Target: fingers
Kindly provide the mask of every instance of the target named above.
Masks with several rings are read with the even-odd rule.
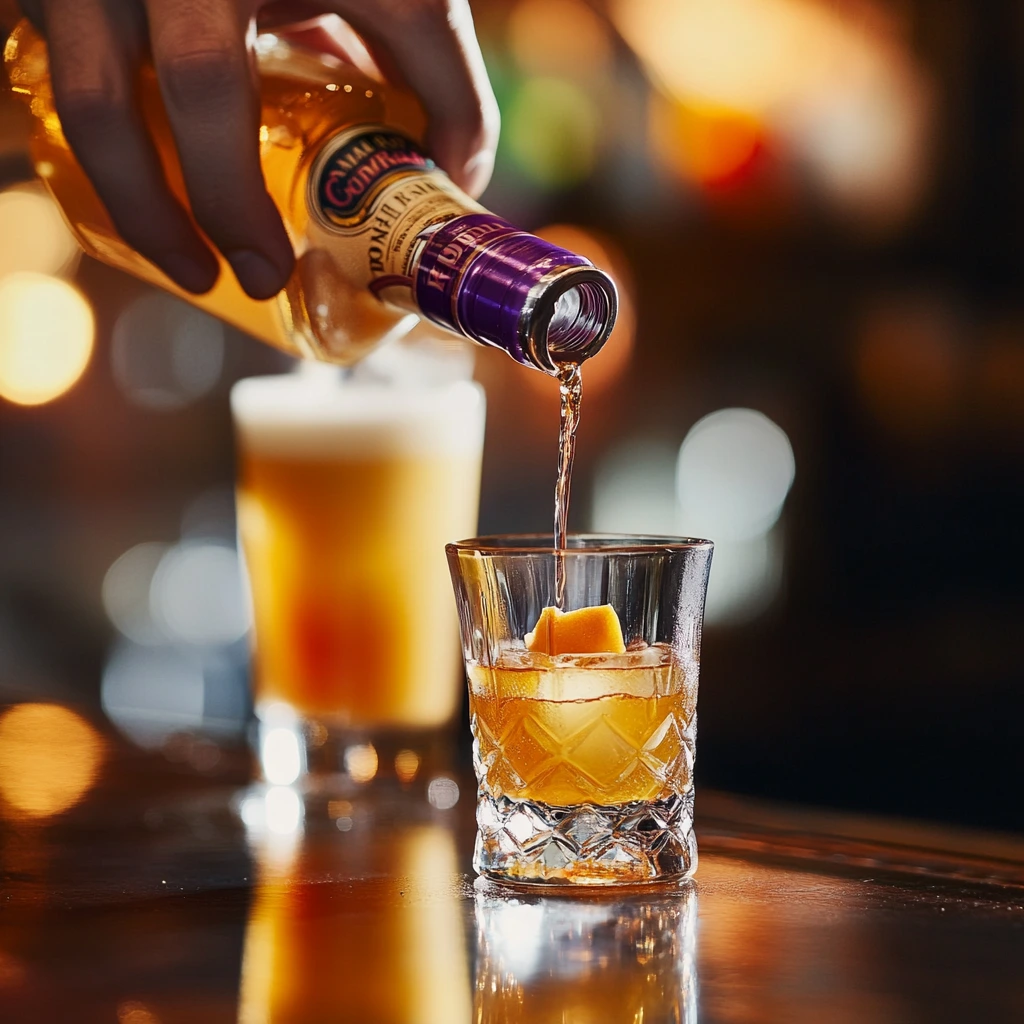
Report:
[[[322,5],[344,17],[366,40],[378,61],[394,68],[421,99],[429,118],[428,143],[434,156],[456,183],[475,196],[481,193],[491,177],[499,127],[499,113],[474,30],[468,0],[378,0],[374,4],[360,0],[330,0]]]
[[[293,251],[279,215],[264,185],[258,150],[259,105],[245,44],[246,21],[234,0],[146,0],[153,58],[184,174],[193,214],[207,235],[228,260],[245,291],[255,298],[269,298],[283,288],[294,263]]]
[[[283,38],[304,48],[333,57],[356,68],[367,77],[377,82],[382,82],[384,77],[369,51],[365,42],[350,26],[335,15],[325,18],[297,23],[280,23],[271,30]]]
[[[132,88],[141,51],[142,23],[122,8],[116,14],[101,0],[49,0],[41,10],[48,38],[55,103],[64,134],[123,239],[189,292],[205,292],[215,284],[218,265],[167,186],[160,163],[141,117]]]

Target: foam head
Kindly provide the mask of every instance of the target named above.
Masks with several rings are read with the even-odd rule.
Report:
[[[485,405],[483,388],[467,380],[434,387],[398,386],[292,374],[244,379],[232,388],[231,405],[239,440],[250,451],[276,457],[320,459],[422,456],[448,457],[479,456],[483,444]]]

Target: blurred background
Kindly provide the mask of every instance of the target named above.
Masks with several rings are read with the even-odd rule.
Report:
[[[1024,224],[1024,8],[1010,0],[479,0],[472,6],[504,117],[497,171],[483,202],[491,209],[593,259],[618,277],[625,301],[619,328],[605,351],[588,365],[571,515],[572,528],[705,534],[717,541],[701,673],[699,784],[778,798],[1024,831],[1020,726],[1024,704],[1024,462]],[[239,377],[287,369],[289,360],[177,301],[81,256],[52,203],[32,180],[22,104],[0,96],[0,702],[62,703],[11,733],[49,730],[90,751],[108,719],[128,741],[207,773],[245,740],[249,617],[239,584],[232,491],[233,443],[227,393]],[[490,395],[480,530],[488,532],[549,529],[557,433],[557,385],[493,352],[480,353],[477,374]],[[53,814],[52,796],[2,793]]]

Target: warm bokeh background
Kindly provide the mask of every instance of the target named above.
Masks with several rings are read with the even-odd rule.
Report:
[[[473,6],[505,120],[497,172],[484,201],[497,212],[587,254],[617,274],[627,299],[621,325],[606,351],[588,367],[572,526],[707,534],[718,542],[704,651],[698,779],[704,786],[1022,830],[1020,722],[1024,707],[1024,411],[1024,306],[1022,302],[1024,7],[1009,0],[478,0]],[[227,392],[234,379],[284,367],[284,358],[131,279],[79,257],[48,198],[32,184],[20,104],[0,98],[0,701],[72,703],[97,722],[108,713],[131,739],[208,770],[245,729],[247,623],[238,588],[231,489],[233,453]],[[554,383],[489,352],[477,364],[491,401],[481,526],[487,532],[548,528],[554,475],[557,404]],[[27,726],[74,736],[75,723],[44,716]]]

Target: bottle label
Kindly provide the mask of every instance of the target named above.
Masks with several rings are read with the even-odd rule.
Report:
[[[430,171],[435,166],[413,141],[403,134],[386,128],[362,126],[334,137],[321,154],[310,178],[312,190],[311,207],[325,224],[342,230],[356,228],[366,222],[373,213],[377,200],[390,182],[399,177]]]
[[[363,124],[341,132],[328,141],[316,159],[308,179],[307,200],[311,216],[309,239],[312,246],[329,250],[352,284],[368,288],[382,300],[407,308],[414,308],[412,268],[418,242],[427,230],[453,218],[484,211],[449,180],[409,137],[389,127]]]

